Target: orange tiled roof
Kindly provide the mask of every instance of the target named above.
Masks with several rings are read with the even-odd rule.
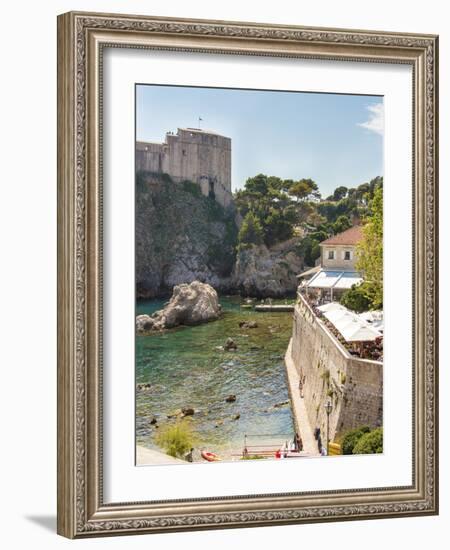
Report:
[[[362,225],[356,225],[321,242],[320,245],[356,245],[362,238]]]

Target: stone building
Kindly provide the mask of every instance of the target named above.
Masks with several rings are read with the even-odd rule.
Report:
[[[231,187],[231,139],[213,132],[195,128],[178,128],[177,133],[168,132],[163,143],[144,142],[140,141],[136,143],[136,172],[143,171],[169,175],[174,182],[190,181],[196,183],[200,186],[203,195],[212,197],[225,207],[231,204],[232,200]]]
[[[351,271],[355,271],[355,265],[356,255],[355,251],[356,245],[362,240],[362,226],[356,225],[348,229],[325,240],[320,243],[321,255],[321,267],[329,269],[341,269]]]
[[[300,275],[301,283],[298,289],[298,300],[294,310],[292,338],[285,359],[287,365],[291,365],[300,383],[299,390],[308,419],[296,418],[300,431],[305,420],[312,429],[319,429],[325,441],[327,431],[330,441],[348,430],[366,425],[372,428],[383,426],[383,371],[382,352],[372,354],[372,359],[364,358],[364,354],[355,352],[360,351],[364,345],[376,343],[379,347],[383,330],[364,319],[334,301],[353,285],[362,282],[362,275],[356,271],[356,247],[363,235],[361,226],[355,226],[320,243],[321,253],[318,265]],[[329,417],[326,411],[329,403]]]
[[[299,279],[303,279],[300,288],[306,291],[310,298],[314,298],[321,303],[338,299],[343,293],[354,285],[362,282],[361,274],[355,269],[356,255],[356,247],[362,238],[362,226],[356,225],[325,240],[320,243],[321,254],[319,264],[315,267],[299,275]]]

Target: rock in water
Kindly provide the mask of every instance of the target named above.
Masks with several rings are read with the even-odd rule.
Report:
[[[153,318],[148,315],[143,314],[136,317],[136,330],[138,334],[143,334],[152,330],[155,322]]]
[[[224,350],[230,351],[231,350],[237,350],[237,345],[232,338],[227,338],[227,340],[224,346]]]
[[[195,325],[218,319],[221,313],[221,308],[217,293],[213,287],[208,284],[195,281],[189,284],[181,284],[174,287],[172,296],[169,302],[162,310],[158,311],[151,316],[145,315],[141,315],[136,318],[136,326],[137,332],[141,334],[155,330],[160,330],[175,327],[181,325]]]
[[[194,325],[218,319],[221,312],[218,295],[214,288],[208,284],[195,281],[189,284],[181,284],[174,287],[172,297],[169,303],[164,309],[156,314],[165,319],[164,322],[166,328],[177,326],[181,324],[188,325]]]
[[[257,322],[252,320],[253,321],[243,321],[239,322],[239,327],[245,329],[249,329],[258,328],[258,326]]]

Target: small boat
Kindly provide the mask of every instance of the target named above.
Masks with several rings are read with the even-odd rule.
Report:
[[[212,462],[221,461],[220,457],[216,454],[215,453],[202,450],[201,453],[202,458],[209,462]]]

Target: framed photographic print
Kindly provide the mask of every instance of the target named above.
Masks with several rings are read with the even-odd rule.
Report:
[[[72,12],[58,17],[58,533],[71,538],[138,533],[435,514],[438,510],[437,419],[437,114],[438,85],[437,36]]]

